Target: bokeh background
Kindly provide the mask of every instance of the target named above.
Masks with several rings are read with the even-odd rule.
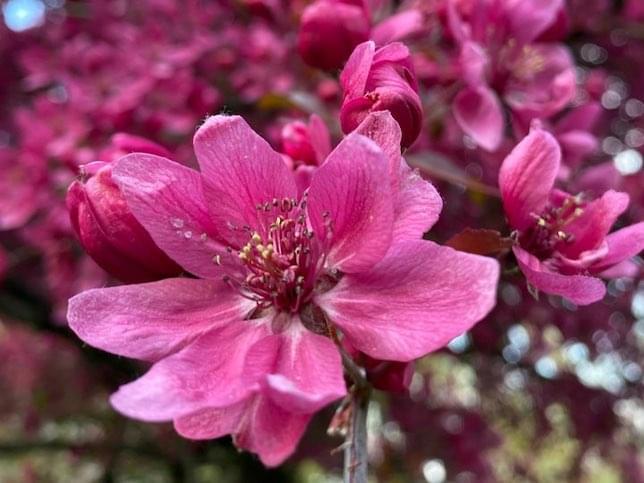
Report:
[[[71,229],[64,200],[67,186],[78,177],[80,165],[96,160],[112,160],[119,153],[118,132],[152,139],[172,152],[175,159],[192,165],[191,134],[206,115],[223,111],[242,115],[279,149],[284,125],[317,112],[327,123],[336,141],[340,135],[337,117],[341,96],[336,74],[308,67],[296,52],[298,22],[306,0],[136,0],[4,0],[0,25],[0,482],[340,482],[342,440],[325,435],[334,408],[317,415],[294,457],[278,469],[267,472],[253,456],[238,453],[227,439],[197,443],[178,438],[170,425],[143,424],[123,418],[108,407],[107,396],[118,386],[144,372],[144,366],[86,347],[65,326],[66,299],[84,289],[116,283],[83,252]],[[644,405],[642,394],[644,339],[644,286],[639,275],[611,280],[605,301],[581,308],[554,297],[532,298],[516,270],[507,269],[499,288],[499,305],[488,318],[443,350],[418,361],[407,394],[377,393],[369,409],[370,461],[374,477],[383,482],[644,482]],[[577,106],[592,100],[603,107],[592,132],[598,144],[574,182],[581,187],[615,187],[631,194],[632,206],[619,224],[641,220],[644,209],[643,147],[644,143],[644,6],[641,0],[568,0],[565,34],[559,37],[576,59]],[[409,151],[409,160],[435,182],[445,200],[445,210],[430,237],[443,242],[467,226],[506,230],[499,200],[489,186],[491,164],[498,169],[499,157],[480,151],[463,134],[453,137],[449,105],[450,85],[427,67],[446,51],[441,31],[443,1],[380,2],[383,9],[419,8],[425,15],[427,31],[409,42],[417,67],[426,114],[420,140]]]

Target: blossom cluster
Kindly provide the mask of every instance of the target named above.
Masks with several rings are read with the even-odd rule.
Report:
[[[121,415],[147,422],[171,422],[179,436],[204,441],[230,435],[236,447],[256,454],[265,466],[278,466],[293,454],[315,415],[340,402],[330,428],[345,432],[357,385],[352,369],[358,367],[370,385],[387,393],[391,418],[408,439],[408,458],[428,435],[418,434],[418,423],[441,428],[443,443],[451,441],[453,466],[492,482],[494,470],[472,446],[480,432],[482,448],[503,447],[503,437],[489,424],[483,406],[437,395],[439,374],[431,362],[464,352],[481,379],[480,396],[492,399],[500,386],[534,395],[533,411],[543,419],[556,403],[569,409],[577,433],[609,438],[582,415],[599,412],[615,428],[618,403],[637,399],[642,337],[631,320],[644,318],[641,253],[644,248],[644,97],[641,56],[644,44],[636,35],[644,20],[638,0],[619,2],[476,0],[389,1],[385,0],[260,0],[101,2],[41,2],[40,19],[23,32],[10,32],[10,0],[3,10],[7,26],[0,26],[0,55],[8,60],[0,75],[0,280],[0,316],[31,321],[67,336],[72,332],[93,348],[141,361],[146,372],[132,383],[122,374],[109,402]],[[620,367],[619,383],[606,383],[565,358],[583,345],[589,365],[604,355]],[[31,336],[11,323],[19,348],[6,347],[10,365]],[[373,454],[406,450],[385,433]],[[23,384],[0,375],[1,381],[24,395]],[[45,311],[21,309],[20,298]],[[633,446],[627,441],[619,458],[627,459]]]

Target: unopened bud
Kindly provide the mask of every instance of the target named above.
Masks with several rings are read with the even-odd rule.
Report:
[[[81,244],[88,254],[106,271],[123,282],[134,283],[157,280],[178,275],[183,270],[157,247],[147,232],[130,211],[123,195],[112,179],[112,169],[110,164],[104,163],[87,181],[74,181],[68,190],[66,202],[72,225]]]

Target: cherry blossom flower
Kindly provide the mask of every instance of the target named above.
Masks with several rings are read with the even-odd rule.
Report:
[[[639,253],[644,247],[644,221],[609,234],[611,227],[628,206],[629,196],[625,193],[609,190],[596,200],[587,200],[583,194],[572,195],[554,188],[561,161],[561,150],[555,138],[538,126],[534,126],[529,134],[514,149],[504,161],[499,174],[499,183],[506,215],[511,226],[514,230],[517,242],[513,249],[520,268],[531,286],[547,293],[564,296],[576,304],[583,305],[601,300],[605,293],[604,283],[596,276],[615,276],[623,270],[630,274],[628,259]]]
[[[292,453],[313,412],[346,394],[338,343],[343,340],[374,359],[407,362],[440,348],[486,315],[494,307],[499,264],[493,259],[463,253],[420,239],[438,217],[442,203],[434,188],[406,166],[400,154],[400,130],[389,114],[371,116],[360,129],[374,140],[356,132],[346,137],[313,174],[309,189],[300,196],[293,175],[281,157],[239,117],[213,116],[195,134],[194,147],[201,173],[158,156],[136,152],[117,161],[112,173],[135,217],[148,231],[157,246],[196,278],[172,278],[151,283],[90,290],[71,299],[68,317],[71,328],[90,345],[121,355],[155,363],[143,377],[122,387],[112,397],[113,406],[129,417],[150,421],[173,421],[180,435],[198,439],[232,435],[237,446],[257,453],[266,465],[277,465]]]

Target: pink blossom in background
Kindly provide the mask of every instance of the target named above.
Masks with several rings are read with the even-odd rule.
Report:
[[[441,347],[483,317],[494,306],[498,265],[493,259],[458,252],[419,239],[437,218],[442,202],[431,185],[414,177],[400,157],[400,130],[387,113],[370,117],[364,129],[377,143],[357,133],[347,136],[313,174],[310,187],[299,199],[295,179],[282,160],[240,117],[211,116],[195,135],[194,145],[202,174],[158,156],[134,153],[116,162],[112,176],[125,195],[128,205],[159,247],[198,279],[168,279],[148,284],[91,290],[70,300],[69,325],[84,341],[110,352],[157,362],[143,378],[122,387],[112,398],[113,405],[127,416],[150,421],[173,420],[180,435],[200,439],[233,434],[237,446],[258,453],[265,465],[277,465],[292,453],[312,413],[345,394],[340,355],[329,335],[338,330],[354,348],[380,360],[409,361]]]
[[[453,100],[454,115],[464,132],[485,150],[494,151],[499,147],[503,137],[505,123],[502,102],[527,123],[534,118],[546,118],[562,110],[572,99],[575,93],[575,79],[572,57],[564,46],[556,43],[539,41],[539,35],[555,22],[562,5],[562,0],[542,2],[517,2],[513,0],[476,0],[459,4],[456,0],[448,0],[448,29],[458,45],[461,77],[465,84]]]
[[[638,223],[609,234],[610,229],[617,219],[628,208],[629,198],[627,194],[610,190],[597,199],[591,201],[584,198],[583,194],[572,195],[554,188],[561,161],[561,149],[553,136],[536,126],[514,149],[504,161],[499,176],[499,183],[506,215],[510,225],[516,232],[517,243],[513,249],[519,265],[529,284],[538,290],[566,297],[576,304],[583,305],[601,300],[606,292],[603,282],[595,277],[604,275],[619,276],[616,268],[625,263],[624,269],[629,272],[628,259],[638,254],[644,247],[644,223]]]

